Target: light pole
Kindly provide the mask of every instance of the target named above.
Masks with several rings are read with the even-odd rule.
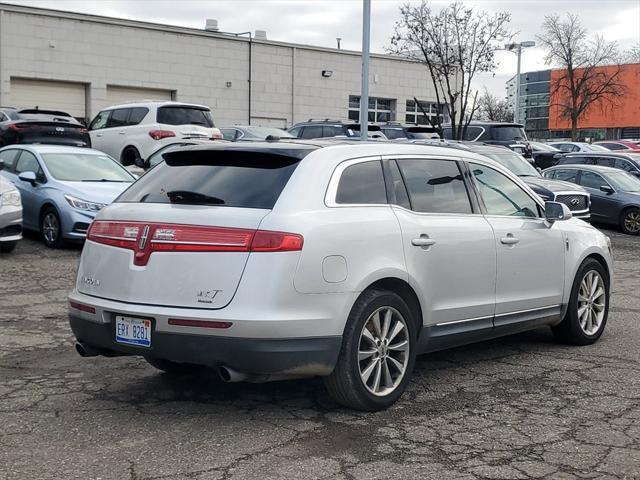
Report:
[[[505,50],[513,52],[517,55],[517,63],[516,86],[516,96],[514,106],[514,122],[518,123],[519,118],[520,96],[520,82],[521,60],[522,49],[535,46],[535,41],[523,41],[523,42],[507,44],[505,46]]]
[[[360,120],[360,138],[363,142],[368,139],[368,91],[369,69],[370,28],[370,18],[371,0],[363,0],[362,55],[362,60],[360,108],[359,116]]]

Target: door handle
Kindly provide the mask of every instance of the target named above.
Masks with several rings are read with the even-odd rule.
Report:
[[[431,246],[437,243],[434,239],[429,238],[429,236],[425,234],[422,234],[419,238],[415,238],[411,240],[412,245],[422,247],[423,249],[427,249]]]
[[[509,233],[506,236],[501,238],[501,243],[505,245],[514,245],[518,243],[519,243],[519,239],[513,236],[513,234]]]
[[[119,133],[120,135],[124,135],[127,133],[124,131],[120,131]]]
[[[101,133],[97,133],[96,136],[97,137],[102,137],[103,135]]]

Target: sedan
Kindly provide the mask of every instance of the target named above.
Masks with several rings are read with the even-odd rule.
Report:
[[[602,146],[608,150],[617,151],[627,151],[640,152],[640,144],[637,142],[626,140],[618,140],[614,141],[608,141],[596,142],[595,145]]]
[[[591,194],[591,216],[593,221],[616,225],[625,233],[636,235],[640,234],[640,180],[630,174],[615,168],[593,165],[561,165],[545,170],[544,176],[555,180],[561,180],[579,184]]]
[[[547,144],[559,150],[563,153],[582,152],[605,152],[609,150],[601,145],[594,144],[590,144],[585,142],[574,142],[566,141],[564,142],[556,142]]]
[[[14,249],[17,243],[22,237],[22,209],[20,193],[11,183],[0,176],[0,253],[9,253]]]
[[[20,192],[22,199],[24,228],[40,232],[46,246],[53,248],[62,246],[66,240],[81,240],[85,238],[90,223],[98,212],[123,192],[136,179],[125,168],[106,154],[93,149],[45,145],[17,145],[0,149],[0,156],[3,160],[0,175],[11,182]]]
[[[259,141],[272,139],[289,138],[296,138],[291,134],[284,130],[273,127],[251,126],[243,126],[235,125],[231,127],[224,127],[220,128],[224,139],[231,141]]]

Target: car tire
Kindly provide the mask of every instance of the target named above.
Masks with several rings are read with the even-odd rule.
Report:
[[[127,147],[123,152],[121,158],[121,162],[123,166],[128,166],[135,165],[136,159],[140,158],[140,154],[135,147]]]
[[[42,213],[40,219],[40,232],[45,245],[50,248],[59,248],[63,246],[64,242],[62,235],[62,229],[59,215],[55,208],[51,207],[47,207]]]
[[[562,322],[556,326],[552,327],[553,332],[557,339],[564,343],[575,345],[590,345],[597,341],[603,333],[607,322],[609,306],[609,297],[610,289],[608,276],[602,264],[593,258],[588,258],[581,265],[574,280],[566,314]]]
[[[374,289],[363,292],[354,305],[349,315],[344,332],[342,346],[335,369],[324,381],[330,395],[337,403],[350,408],[366,411],[379,411],[387,408],[399,399],[411,377],[416,357],[416,322],[406,302],[396,293],[385,290]]]
[[[8,253],[12,252],[15,248],[17,244],[17,241],[12,241],[8,242],[0,242],[0,253]]]
[[[202,371],[206,367],[200,367],[202,366],[186,363],[180,363],[152,357],[143,357],[153,367],[166,373],[173,374],[181,374],[185,375],[190,374],[194,374]]]
[[[620,227],[623,232],[630,235],[638,235],[640,232],[640,209],[636,208],[629,208],[622,213],[620,221]]]

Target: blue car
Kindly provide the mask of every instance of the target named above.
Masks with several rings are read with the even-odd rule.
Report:
[[[97,213],[106,205],[110,203],[137,179],[117,162],[102,152],[93,149],[63,146],[22,144],[0,148],[0,174],[14,184],[21,194],[23,207],[23,228],[40,232],[46,246],[54,248],[62,246],[66,240],[81,240],[85,238],[89,225]]]

